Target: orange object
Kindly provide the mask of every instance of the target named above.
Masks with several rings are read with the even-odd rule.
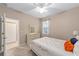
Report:
[[[64,49],[69,52],[73,52],[74,46],[70,41],[71,40],[67,40],[64,44]]]

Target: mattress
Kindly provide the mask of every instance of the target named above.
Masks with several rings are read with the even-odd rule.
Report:
[[[30,47],[33,51],[35,53],[40,56],[72,56],[75,55],[71,52],[66,52],[64,49],[64,41],[66,40],[62,40],[54,38],[43,37],[43,38],[36,39],[31,42]]]

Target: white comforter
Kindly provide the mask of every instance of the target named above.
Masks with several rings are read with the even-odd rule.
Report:
[[[30,46],[33,51],[38,55],[43,56],[73,56],[74,54],[70,52],[66,52],[64,49],[64,40],[62,40],[54,38],[43,37],[43,38],[36,39],[32,41]]]

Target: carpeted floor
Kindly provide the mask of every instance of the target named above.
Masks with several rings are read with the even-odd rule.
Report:
[[[35,53],[33,53],[31,49],[28,47],[16,47],[14,48],[13,48],[6,50],[6,56],[36,56]]]

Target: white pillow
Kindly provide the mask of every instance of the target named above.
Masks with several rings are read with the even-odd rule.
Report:
[[[79,36],[77,34],[76,39],[79,40]]]
[[[79,56],[79,41],[77,41],[74,46],[74,48],[73,53],[77,56]]]

